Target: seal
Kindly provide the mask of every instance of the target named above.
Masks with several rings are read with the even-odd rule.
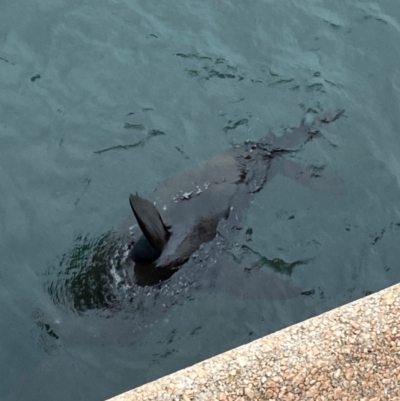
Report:
[[[167,279],[187,262],[193,253],[199,249],[202,244],[213,241],[218,233],[228,233],[239,227],[244,212],[248,209],[253,195],[262,189],[266,183],[277,173],[283,173],[292,177],[300,176],[304,181],[302,174],[296,174],[296,169],[301,169],[292,162],[282,163],[284,154],[298,151],[302,146],[317,135],[323,125],[333,122],[343,114],[345,110],[336,110],[317,115],[311,123],[304,119],[299,126],[279,137],[271,133],[254,143],[249,142],[231,148],[207,162],[197,169],[183,173],[167,181],[156,190],[148,200],[136,194],[129,195],[130,205],[139,226],[134,235],[136,239],[129,255],[129,261],[133,262],[134,278],[135,283],[142,286],[153,285]]]

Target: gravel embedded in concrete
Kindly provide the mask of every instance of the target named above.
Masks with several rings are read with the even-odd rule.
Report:
[[[109,401],[141,401],[145,400],[188,401],[218,400],[223,401],[272,400],[356,400],[361,401],[400,400],[400,284],[374,294],[227,352],[113,398]]]

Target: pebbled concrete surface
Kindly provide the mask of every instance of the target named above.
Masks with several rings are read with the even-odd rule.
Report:
[[[300,323],[212,358],[180,371],[122,394],[109,400],[118,401],[160,400],[165,401],[190,401],[217,400],[221,401],[278,400],[290,401],[305,400],[368,400],[372,401],[385,400],[400,401],[400,284],[399,284],[316,317]]]

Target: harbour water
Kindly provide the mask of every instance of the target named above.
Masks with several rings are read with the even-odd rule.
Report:
[[[400,90],[399,11],[395,0],[384,2],[307,2],[258,0],[245,5],[229,1],[206,1],[198,3],[137,1],[33,2],[18,0],[1,4],[0,23],[0,219],[2,231],[0,238],[0,400],[98,400],[112,396],[226,350],[399,282],[400,188],[400,119],[398,111]],[[104,300],[101,281],[89,288],[80,284],[88,281],[87,264],[94,249],[101,250],[111,229],[120,227],[131,213],[128,201],[129,192],[146,195],[168,178],[204,162],[235,143],[256,140],[272,130],[277,136],[322,111],[343,108],[346,113],[300,150],[288,156],[289,161],[304,168],[314,185],[304,185],[299,178],[277,175],[254,198],[240,231],[221,258],[230,258],[232,270],[199,269],[179,272],[162,288],[142,289],[131,299]],[[246,274],[246,267],[255,264],[258,270]]]

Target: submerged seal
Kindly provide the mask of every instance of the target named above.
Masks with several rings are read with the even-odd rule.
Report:
[[[298,150],[318,133],[321,126],[337,119],[343,114],[344,110],[337,110],[319,115],[310,123],[303,120],[299,127],[278,137],[271,133],[256,142],[235,146],[207,162],[199,169],[181,174],[167,181],[154,192],[151,201],[136,194],[131,194],[129,198],[130,204],[140,229],[135,236],[136,240],[129,254],[129,262],[134,264],[134,279],[137,285],[151,285],[167,279],[178,269],[184,265],[195,251],[203,244],[212,241],[218,233],[237,228],[243,213],[249,206],[253,194],[261,190],[267,181],[279,171],[291,175],[297,175],[283,170],[282,163],[276,163],[284,154]],[[286,169],[296,169],[292,163],[285,165]]]

